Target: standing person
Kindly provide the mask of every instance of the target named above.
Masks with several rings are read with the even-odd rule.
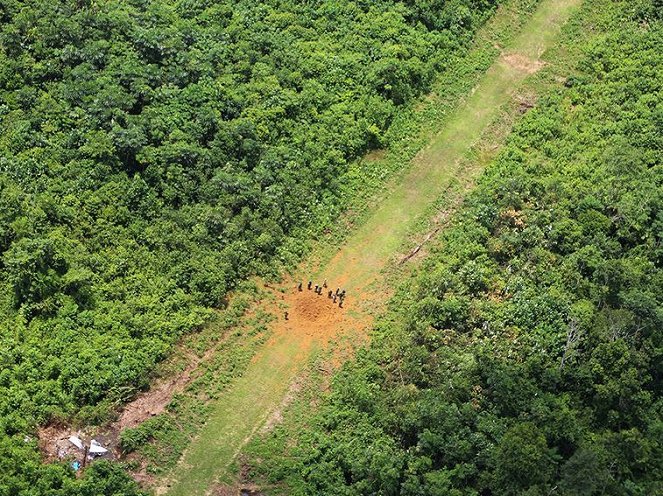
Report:
[[[323,287],[326,288],[327,288],[327,281],[325,278],[323,282]]]
[[[315,286],[314,292],[317,293],[318,293],[318,289],[319,287],[320,286],[316,285]]]
[[[302,282],[300,282],[298,286],[298,291],[300,291],[301,293],[302,289]]]
[[[328,292],[328,298],[330,298],[331,300],[333,292],[330,290]]]
[[[287,311],[284,313],[284,317],[286,321],[289,320],[289,313]]]
[[[337,288],[335,294],[337,297],[339,294],[340,290],[341,289]]]
[[[310,280],[309,279],[307,289],[310,290],[311,290],[312,285],[312,281]]]

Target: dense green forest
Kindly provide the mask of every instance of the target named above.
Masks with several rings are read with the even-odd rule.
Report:
[[[151,369],[166,356],[179,336],[202,325],[236,282],[252,274],[270,274],[301,256],[308,240],[344,210],[344,191],[352,187],[344,175],[349,162],[371,148],[388,145],[388,128],[398,108],[426,90],[452,54],[468,44],[477,26],[493,12],[498,0],[263,1],[195,0],[6,0],[0,3],[0,394],[0,494],[98,494],[103,479],[125,484],[114,467],[102,464],[89,471],[81,483],[63,466],[41,466],[35,441],[23,442],[38,424],[63,420],[102,422],[116,405],[147,385]],[[116,492],[129,495],[133,489],[117,487]]]
[[[315,416],[300,421],[307,429],[297,436],[286,425],[253,446],[253,475],[284,494],[477,495],[663,495],[663,103],[663,28],[660,5],[644,2],[588,2],[599,11],[606,33],[584,45],[578,71],[522,118],[505,146],[416,276],[396,297],[391,314],[378,323],[373,344],[335,376],[329,395]]]

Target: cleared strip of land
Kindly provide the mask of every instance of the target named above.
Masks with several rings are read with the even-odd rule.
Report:
[[[332,314],[325,297],[312,296],[312,292],[291,291],[284,295],[281,304],[289,309],[290,317],[288,321],[281,319],[274,327],[274,336],[257,355],[242,377],[218,399],[209,419],[173,471],[164,481],[158,492],[185,496],[203,495],[225,473],[244,444],[264,423],[286,394],[290,384],[315,348],[323,345],[332,337],[355,332],[370,325],[370,317],[362,315],[357,304],[357,295],[372,298],[366,288],[380,279],[381,272],[396,253],[413,227],[446,190],[458,174],[478,174],[480,169],[469,171],[461,166],[463,158],[498,115],[499,110],[525,78],[542,65],[541,54],[555,42],[561,27],[582,0],[544,0],[500,59],[490,68],[472,93],[450,118],[427,148],[423,150],[362,225],[350,237],[338,253],[318,274],[318,280],[326,279],[335,286],[342,285],[349,293],[345,309],[339,310],[335,306]]]

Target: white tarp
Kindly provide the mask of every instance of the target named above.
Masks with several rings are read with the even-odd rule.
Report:
[[[81,439],[76,436],[70,436],[68,440],[79,449],[82,450],[84,449],[84,445]]]
[[[95,440],[93,439],[90,444],[89,453],[95,455],[100,455],[104,454],[108,452],[108,450]]]

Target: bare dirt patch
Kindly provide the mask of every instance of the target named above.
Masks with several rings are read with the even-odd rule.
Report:
[[[174,394],[183,390],[186,385],[190,382],[195,374],[195,371],[201,360],[194,355],[190,359],[189,364],[186,369],[179,374],[172,377],[166,378],[156,384],[148,391],[141,394],[135,399],[126,405],[117,421],[111,425],[117,430],[120,430],[131,427],[135,427],[149,418],[164,412],[167,406],[170,402]]]
[[[502,55],[501,60],[504,63],[508,66],[514,69],[527,74],[533,74],[535,73],[545,66],[545,62],[531,58],[519,53],[507,53]]]
[[[315,292],[315,282],[312,282],[312,290],[307,289],[307,280],[301,280],[302,290],[297,289],[300,281],[290,281],[285,283],[280,290],[274,290],[276,295],[275,304],[271,310],[278,318],[273,324],[273,334],[270,341],[278,340],[284,333],[296,337],[300,348],[306,352],[314,342],[325,346],[329,341],[342,335],[344,330],[366,328],[371,321],[364,316],[360,320],[356,311],[362,300],[364,295],[346,289],[346,295],[342,302],[340,297],[333,298],[336,292],[345,290],[341,283],[345,281],[346,276],[337,281],[329,281],[326,287],[322,287],[321,295]],[[323,285],[324,281],[318,281],[319,286]],[[332,296],[328,296],[331,290]]]
[[[77,436],[88,448],[93,439],[109,450],[106,454],[97,457],[94,459],[116,459],[119,455],[119,450],[117,444],[117,437],[115,433],[97,429],[79,430],[75,430],[67,426],[52,425],[39,428],[38,433],[38,443],[45,460],[51,462],[67,460],[72,462],[77,461],[83,466],[93,461],[91,457],[86,457],[87,452],[78,448],[68,440],[72,436]]]

